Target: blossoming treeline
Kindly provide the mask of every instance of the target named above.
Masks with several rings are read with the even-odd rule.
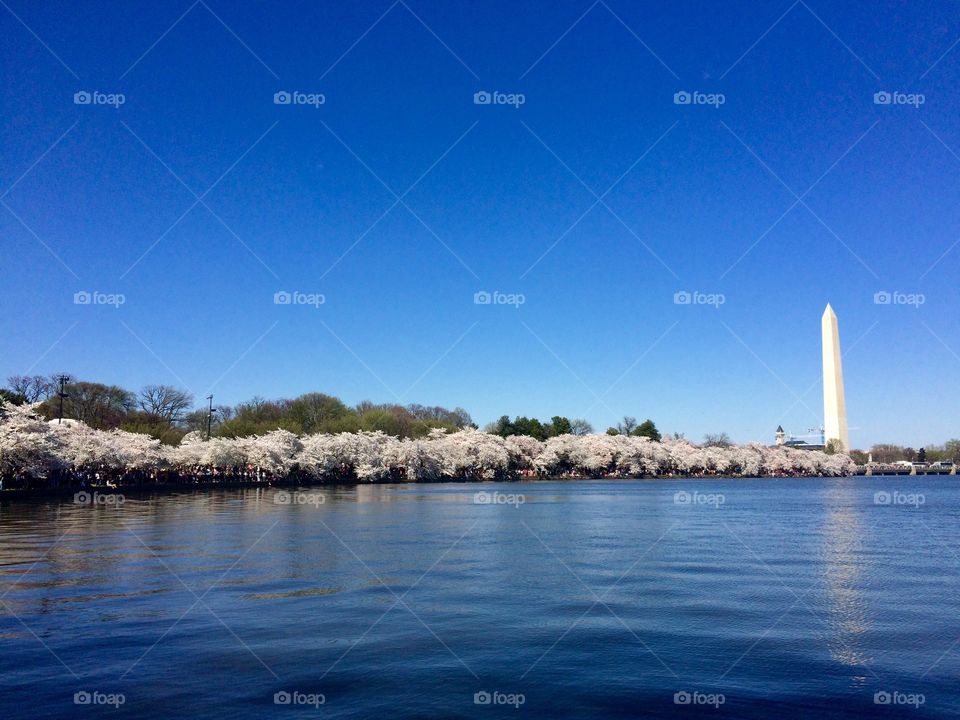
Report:
[[[562,435],[542,441],[526,436],[502,437],[470,428],[452,433],[438,428],[422,439],[400,439],[378,432],[299,435],[280,429],[258,436],[204,440],[198,432],[188,434],[178,447],[166,446],[146,435],[117,430],[101,431],[73,421],[60,425],[43,420],[32,405],[1,404],[0,413],[0,472],[6,488],[31,480],[88,478],[93,470],[98,481],[122,483],[164,480],[165,474],[200,479],[207,477],[314,482],[375,481],[403,480],[412,481],[511,479],[524,475],[648,476],[713,474],[738,476],[837,475],[851,474],[856,468],[847,455],[761,446],[699,447],[685,440],[668,438],[659,443],[645,437],[599,434],[580,436]]]

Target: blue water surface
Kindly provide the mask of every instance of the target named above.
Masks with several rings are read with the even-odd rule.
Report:
[[[876,478],[595,481],[378,486],[218,491],[112,499],[91,503],[12,500],[0,504],[0,714],[4,718],[68,717],[203,718],[321,717],[325,718],[960,717],[960,542],[960,488],[955,477]]]

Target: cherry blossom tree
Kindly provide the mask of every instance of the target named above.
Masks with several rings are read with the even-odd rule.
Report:
[[[28,404],[17,406],[4,401],[0,405],[0,477],[11,478],[18,475],[26,477],[43,477],[52,469],[60,468],[66,465],[62,439],[53,433],[51,426],[40,417],[37,412],[38,404]]]
[[[300,436],[283,429],[247,437],[205,439],[200,431],[189,432],[176,447],[164,446],[147,435],[116,430],[103,432],[76,420],[54,425],[43,420],[34,405],[1,404],[0,409],[0,475],[6,478],[43,478],[67,468],[106,468],[121,474],[139,469],[177,468],[181,474],[215,474],[235,468],[255,467],[259,479],[307,479],[319,482],[342,481],[377,482],[402,479],[416,481],[508,479],[531,471],[545,476],[632,477],[672,475],[773,476],[849,475],[857,469],[848,455],[760,445],[696,445],[680,437],[664,437],[660,443],[646,436],[597,434],[553,436],[542,442],[529,436],[514,435],[503,437],[468,427],[452,432],[437,427],[425,437],[400,439],[382,432],[317,433]]]

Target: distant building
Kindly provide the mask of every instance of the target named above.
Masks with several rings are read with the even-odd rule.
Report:
[[[797,449],[812,450],[824,450],[826,446],[822,443],[810,443],[803,439],[790,436],[783,430],[782,426],[778,426],[775,435],[775,447],[785,447]]]
[[[789,439],[782,444],[786,447],[808,450],[819,450],[821,451],[825,449],[824,445],[818,443],[814,444],[801,439]]]

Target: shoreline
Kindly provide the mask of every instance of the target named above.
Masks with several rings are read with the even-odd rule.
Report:
[[[416,486],[496,484],[518,484],[544,482],[619,481],[682,481],[739,480],[756,479],[763,480],[843,478],[863,478],[924,477],[928,476],[949,477],[954,474],[947,472],[934,472],[915,474],[894,472],[868,473],[861,471],[850,475],[838,476],[816,475],[761,475],[748,477],[728,475],[678,475],[616,476],[599,477],[586,475],[531,476],[508,479],[464,479],[448,478],[427,482],[386,480],[373,482],[304,482],[297,480],[269,480],[180,483],[151,483],[118,486],[94,485],[51,488],[20,488],[0,490],[0,501],[23,499],[64,499],[82,492],[109,495],[135,496],[168,495],[200,491],[269,488],[348,488],[381,485]]]

